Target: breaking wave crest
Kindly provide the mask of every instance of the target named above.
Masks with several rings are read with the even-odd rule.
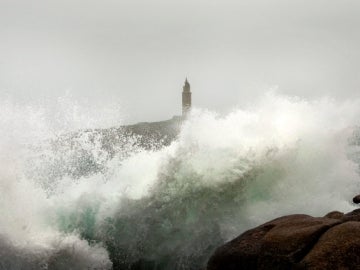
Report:
[[[349,200],[359,191],[358,158],[359,144],[357,127],[360,114],[359,101],[339,102],[324,98],[315,102],[268,93],[250,108],[236,110],[222,117],[211,111],[195,109],[189,119],[181,124],[179,134],[161,147],[156,137],[144,144],[144,133],[135,135],[122,128],[99,129],[86,127],[60,133],[50,129],[42,110],[21,107],[6,101],[0,109],[0,159],[1,163],[0,180],[0,269],[200,269],[216,247],[247,229],[277,216],[294,213],[321,215],[333,210],[348,211],[354,207]]]

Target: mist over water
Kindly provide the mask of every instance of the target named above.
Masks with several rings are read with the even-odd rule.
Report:
[[[332,210],[348,211],[354,208],[350,199],[359,191],[357,126],[360,115],[360,100],[340,102],[326,98],[311,101],[269,93],[258,99],[257,103],[221,116],[208,110],[194,109],[190,118],[182,124],[180,134],[170,145],[162,147],[145,147],[138,143],[139,137],[131,137],[117,128],[107,133],[98,128],[120,125],[117,114],[95,112],[66,101],[54,111],[15,104],[10,101],[2,101],[0,108],[0,269],[112,269],[198,269],[204,266],[214,249],[247,229],[280,215],[299,213],[321,216]]]

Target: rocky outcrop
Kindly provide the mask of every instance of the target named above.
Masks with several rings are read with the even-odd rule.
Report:
[[[137,151],[144,150],[157,150],[172,143],[177,137],[180,132],[182,122],[182,118],[175,115],[172,119],[159,122],[146,122],[130,125],[101,129],[94,129],[80,130],[75,132],[62,134],[51,140],[45,141],[38,145],[32,146],[34,155],[27,161],[30,165],[26,176],[33,179],[47,190],[51,191],[54,186],[54,183],[65,177],[77,179],[99,173],[103,173],[107,170],[108,162],[115,157],[119,160],[125,159]]]
[[[319,269],[360,269],[360,209],[358,209],[346,214],[336,211],[330,213],[323,217],[313,217],[306,215],[292,215],[281,217],[266,223],[248,231],[217,249],[208,262],[207,270],[211,270],[270,269],[311,269],[315,270]]]
[[[360,269],[360,222],[350,221],[337,225],[330,229],[325,234],[324,233],[311,250],[303,259],[299,264],[299,268],[304,269]]]

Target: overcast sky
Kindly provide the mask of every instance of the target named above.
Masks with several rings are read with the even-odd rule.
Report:
[[[188,77],[192,87],[194,106],[224,112],[253,101],[268,89],[277,86],[280,93],[310,98],[322,96],[332,96],[339,99],[358,97],[360,86],[360,1],[354,0],[146,0],[0,0],[0,97],[9,97],[18,101],[54,100],[68,91],[74,99],[87,99],[90,103],[107,104],[117,102],[124,112],[126,122],[150,121],[166,119],[181,112],[181,92],[184,79]]]

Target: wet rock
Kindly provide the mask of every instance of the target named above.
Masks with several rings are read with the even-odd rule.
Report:
[[[353,210],[353,211],[346,214],[341,218],[342,222],[353,221],[360,221],[360,209],[357,209]]]
[[[218,248],[214,253],[208,262],[207,270],[241,270],[256,269],[263,270],[267,269],[278,270],[284,270],[293,269],[302,270],[307,269],[312,270],[335,269],[360,269],[360,209],[356,209],[346,214],[338,211],[333,211],[327,214],[323,217],[313,217],[306,215],[291,215],[278,218],[245,232],[233,240]],[[360,194],[353,198],[353,203],[360,203]]]
[[[323,217],[325,217],[335,219],[339,219],[343,218],[344,214],[344,213],[337,211],[334,211],[330,212]]]
[[[214,270],[256,269],[290,269],[296,266],[308,253],[324,232],[341,222],[331,218],[317,218],[305,215],[289,215],[273,220],[246,232],[235,239],[216,250],[214,254],[209,260],[207,270]]]
[[[237,268],[242,269],[254,269],[257,265],[257,257],[261,250],[262,240],[265,235],[274,225],[272,223],[267,225],[263,225],[255,229],[245,232],[244,234],[219,248],[209,261],[207,269],[209,270],[222,269],[233,269]]]
[[[350,221],[333,227],[323,234],[311,250],[305,257],[298,266],[299,269],[310,269],[314,270],[331,269],[360,269],[360,222]]]
[[[358,195],[353,198],[353,203],[358,204],[360,203],[360,195]]]

